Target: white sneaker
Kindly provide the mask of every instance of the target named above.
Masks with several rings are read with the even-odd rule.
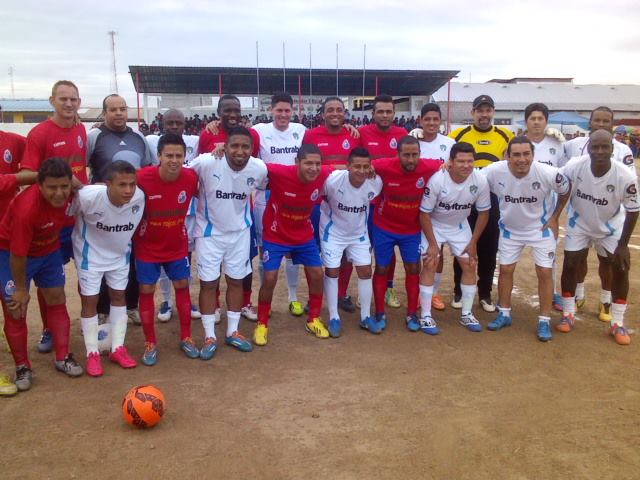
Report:
[[[488,313],[494,312],[496,311],[496,307],[493,303],[490,297],[486,299],[482,298],[479,303],[485,312],[490,312]]]
[[[139,313],[139,311],[136,307],[135,309],[127,309],[128,323],[135,325],[141,325],[141,321]]]
[[[258,317],[257,313],[254,307],[250,304],[249,304],[241,308],[241,315],[245,318],[250,321],[257,321]]]
[[[161,322],[167,322],[171,319],[172,315],[172,308],[166,301],[161,303],[161,305],[159,310],[157,314],[157,319]]]
[[[194,304],[192,304],[191,307],[191,319],[201,319],[201,312],[200,312],[198,307]]]
[[[215,317],[215,323],[216,325],[220,323],[221,321],[221,309],[218,307],[215,311],[214,313]]]
[[[478,332],[482,331],[482,327],[478,320],[474,316],[472,313],[460,316],[459,323],[470,331],[474,332]]]
[[[450,304],[452,308],[457,309],[461,309],[462,307],[461,297],[459,297],[454,294],[454,296]]]

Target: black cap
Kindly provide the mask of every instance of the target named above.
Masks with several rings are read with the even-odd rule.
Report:
[[[472,105],[474,109],[484,104],[486,104],[492,107],[492,108],[496,108],[493,100],[490,96],[486,95],[481,95],[477,97],[473,100],[473,105]]]

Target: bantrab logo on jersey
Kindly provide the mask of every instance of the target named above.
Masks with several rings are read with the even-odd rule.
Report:
[[[254,185],[255,181],[256,180],[252,177],[248,177],[250,178],[247,178],[246,182],[249,187],[252,187]]]
[[[80,135],[78,135],[77,140],[78,147],[82,149],[84,145],[83,141]]]
[[[4,161],[9,164],[11,164],[13,159],[11,152],[8,148],[4,152],[3,157]]]
[[[342,148],[346,150],[349,150],[350,148],[350,143],[348,139],[345,139],[342,144]]]
[[[425,182],[423,177],[421,177],[417,180],[416,184],[416,188],[424,188],[425,186]]]
[[[310,198],[312,201],[316,201],[317,200],[319,196],[319,192],[317,188],[312,192]]]
[[[186,191],[185,192],[184,190],[179,193],[177,198],[178,202],[179,203],[181,204],[185,202],[187,198]]]
[[[392,138],[389,143],[389,147],[393,149],[397,149],[397,142],[395,138]]]
[[[532,189],[535,190],[539,190],[541,188],[541,184],[537,181],[532,183]]]
[[[606,186],[606,188],[607,192],[612,193],[615,191],[615,186],[611,184],[610,184]]]
[[[477,192],[478,188],[476,185],[471,185],[469,188],[469,190],[471,194],[475,194]]]

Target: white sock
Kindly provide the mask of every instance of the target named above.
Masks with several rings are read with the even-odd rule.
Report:
[[[539,315],[538,317],[538,321],[541,322],[549,323],[550,321],[550,317],[546,316]]]
[[[472,307],[473,303],[476,293],[477,288],[476,284],[466,285],[461,283],[461,292],[462,294],[461,299],[462,307],[461,312],[462,316],[471,314]]]
[[[563,296],[562,299],[563,315],[574,314],[576,310],[576,306],[575,297],[567,297]]]
[[[214,314],[202,314],[202,321],[203,327],[205,331],[205,338],[212,338],[216,339],[215,329],[215,325],[216,315]]]
[[[166,274],[164,267],[161,267],[161,274],[159,278],[158,282],[162,297],[163,301],[166,301],[170,308],[172,305],[172,298],[171,291],[172,283]]]
[[[421,317],[431,316],[431,304],[433,293],[434,285],[424,285],[420,284],[419,289],[419,294],[421,310]]]
[[[338,278],[328,277],[325,273],[324,280],[324,293],[326,298],[326,302],[329,313],[329,319],[340,319],[338,311]]]
[[[372,282],[371,278],[366,279],[362,279],[358,278],[358,293],[360,302],[360,306],[361,320],[363,320],[370,316],[371,316],[371,304],[373,292]]]
[[[612,314],[611,326],[617,325],[622,327],[624,324],[624,315],[627,307],[627,303],[611,303],[611,316]]]
[[[238,331],[241,313],[242,312],[236,312],[227,310],[227,336],[231,336],[234,333]]]
[[[584,283],[577,283],[576,286],[575,293],[575,297],[581,299],[585,297],[585,287]]]
[[[553,290],[553,294],[555,294],[558,292],[557,287],[557,261],[554,257],[554,260],[552,266],[552,274]]]
[[[510,307],[508,308],[498,306],[498,309],[500,313],[507,317],[511,317],[511,309]]]
[[[92,353],[99,353],[98,346],[98,317],[96,314],[95,316],[86,318],[81,316],[81,323],[84,340],[87,353],[87,356]]]
[[[442,279],[442,273],[440,273],[436,272],[434,277],[433,294],[434,295],[436,295],[438,293],[440,284]]]
[[[287,280],[288,292],[288,302],[298,301],[297,297],[297,293],[299,274],[299,266],[293,264],[293,260],[289,258],[285,258],[285,271]]]
[[[600,295],[600,303],[605,304],[611,304],[612,295],[612,291],[601,290]]]
[[[111,305],[110,308],[109,321],[111,325],[112,346],[110,351],[114,352],[117,348],[124,345],[127,328],[127,313],[126,306],[117,306]]]

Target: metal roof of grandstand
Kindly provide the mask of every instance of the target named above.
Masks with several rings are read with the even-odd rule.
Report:
[[[535,102],[541,102],[545,104],[553,111],[588,111],[599,106],[604,105],[616,111],[640,111],[640,85],[581,85],[569,83],[520,83],[516,84],[492,83],[463,83],[451,82],[451,101],[472,103],[473,99],[482,94],[492,96],[497,110],[523,110],[529,104]],[[448,97],[446,85],[433,94],[435,101],[440,102],[446,102]]]
[[[139,79],[138,93],[159,94],[165,93],[182,94],[222,94],[257,95],[257,83],[256,68],[197,67],[153,66],[128,66],[135,86],[137,74]],[[395,96],[430,95],[456,75],[459,71],[437,70],[367,70],[365,78],[365,95],[373,95],[376,91],[376,78],[378,92],[391,94]],[[312,69],[311,93],[309,81],[310,75],[309,69],[289,68],[286,71],[286,91],[297,95],[300,80],[301,94],[306,95],[336,95],[336,69]],[[363,92],[362,85],[362,70],[350,69],[340,69],[338,75],[339,94],[349,96],[361,96]],[[259,94],[270,95],[283,90],[283,70],[279,68],[259,68]]]
[[[53,112],[54,110],[47,99],[14,99],[0,98],[0,106],[3,111],[8,112]]]

